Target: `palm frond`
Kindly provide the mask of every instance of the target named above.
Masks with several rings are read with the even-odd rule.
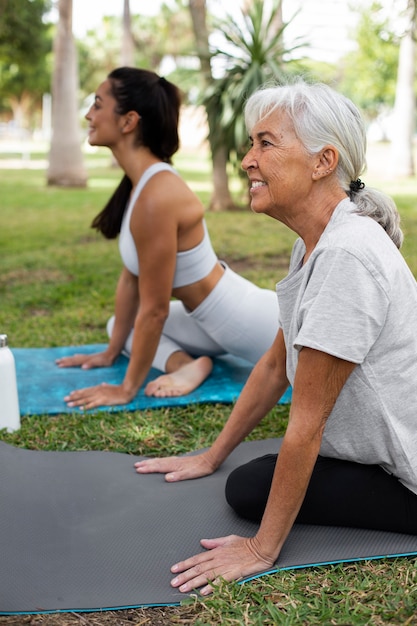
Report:
[[[282,22],[278,18],[283,0],[272,0],[268,4],[261,0],[252,0],[237,18],[229,14],[225,19],[215,21],[215,30],[217,45],[211,48],[211,62],[220,68],[220,77],[215,79],[202,95],[200,102],[205,106],[210,122],[210,128],[216,129],[210,137],[212,145],[221,145],[226,148],[229,155],[234,154],[240,155],[247,142],[247,135],[244,123],[243,111],[245,102],[252,93],[265,84],[282,82],[287,74],[287,60],[295,49],[303,45],[299,38],[291,45],[285,44],[284,35],[290,22]]]

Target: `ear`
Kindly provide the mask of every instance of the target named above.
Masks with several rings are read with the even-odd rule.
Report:
[[[122,123],[122,133],[128,133],[136,128],[140,120],[140,115],[135,111],[130,111],[123,116]]]
[[[328,145],[323,148],[316,156],[316,160],[312,175],[313,179],[317,180],[324,177],[329,175],[334,172],[337,167],[338,163],[338,151],[333,145]]]

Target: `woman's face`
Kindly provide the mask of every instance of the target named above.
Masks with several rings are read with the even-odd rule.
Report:
[[[250,135],[251,147],[242,161],[242,165],[250,180],[251,208],[258,213],[265,213],[279,220],[304,205],[311,191],[314,156],[308,155],[295,133],[292,122],[286,113],[276,110],[265,118],[255,124]]]
[[[99,87],[96,92],[94,102],[85,116],[89,123],[88,140],[91,145],[112,147],[116,141],[120,138],[120,122],[121,116],[115,112],[116,105],[116,101],[111,94],[110,85],[110,81],[106,79]]]

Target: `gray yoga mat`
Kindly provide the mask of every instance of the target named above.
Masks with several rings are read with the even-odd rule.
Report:
[[[280,439],[241,443],[218,472],[202,479],[172,484],[166,483],[162,475],[137,475],[132,466],[137,457],[119,453],[89,451],[81,452],[29,451],[0,443],[0,614],[86,611],[156,605],[178,604],[185,596],[170,586],[172,564],[201,551],[199,539],[233,534],[250,535],[256,531],[256,525],[240,519],[231,511],[224,499],[224,484],[230,470],[254,457],[279,450]],[[283,549],[275,569],[289,569],[304,566],[391,556],[417,554],[417,536],[352,529],[295,525]]]

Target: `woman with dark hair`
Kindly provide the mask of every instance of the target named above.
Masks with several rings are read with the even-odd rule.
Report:
[[[181,102],[179,88],[153,72],[134,68],[120,68],[113,71],[97,90],[94,103],[86,115],[89,125],[89,144],[109,147],[125,174],[120,184],[107,204],[91,224],[109,239],[119,236],[119,247],[124,266],[116,290],[115,314],[108,322],[109,344],[104,352],[91,355],[78,354],[57,360],[59,367],[79,366],[85,369],[110,366],[122,351],[130,357],[124,381],[119,385],[104,384],[71,392],[65,399],[68,406],[89,409],[99,406],[125,404],[134,398],[152,366],[162,371],[162,375],[147,384],[145,394],[163,397],[188,394],[210,375],[213,356],[229,353],[256,363],[271,345],[278,329],[278,306],[275,291],[260,288],[237,274],[218,259],[212,247],[204,218],[204,207],[171,165],[171,158],[179,148],[178,125]]]

